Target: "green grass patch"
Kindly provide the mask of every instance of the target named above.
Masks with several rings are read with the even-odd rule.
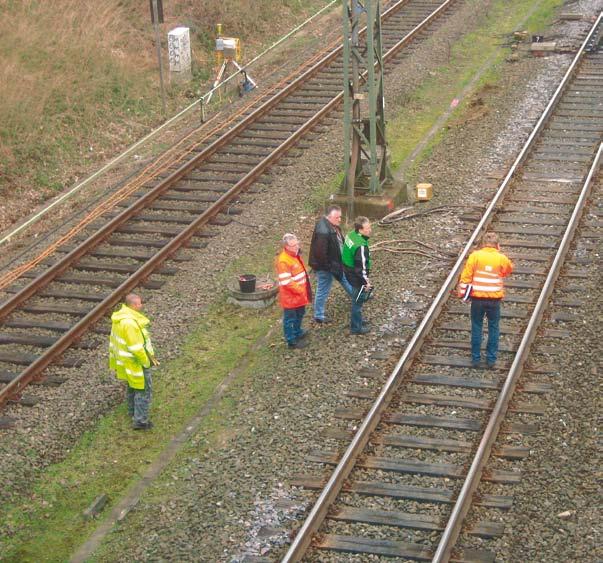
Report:
[[[140,541],[141,533],[147,528],[146,523],[150,513],[161,510],[161,506],[175,498],[186,497],[190,492],[186,490],[192,485],[188,475],[191,469],[191,461],[198,460],[202,461],[215,450],[221,448],[228,448],[229,443],[237,434],[248,432],[248,428],[240,427],[239,418],[236,414],[241,405],[250,405],[249,397],[262,397],[266,385],[274,384],[273,378],[282,368],[287,353],[285,347],[275,347],[265,346],[256,350],[249,358],[249,362],[229,387],[218,406],[211,411],[196,434],[192,438],[179,452],[171,464],[150,486],[145,492],[140,504],[145,505],[143,509],[130,512],[126,521],[119,526],[118,533],[108,534],[90,559],[90,563],[108,563],[114,560],[116,553],[124,550],[131,551]],[[213,526],[229,525],[229,520],[220,521],[222,517],[218,511],[211,520]],[[267,315],[274,319],[281,311],[275,308]],[[300,383],[300,393],[304,384]]]
[[[410,155],[414,149],[428,133],[438,118],[449,108],[452,101],[471,81],[474,75],[489,58],[493,63],[473,87],[474,92],[485,91],[500,79],[500,66],[511,51],[500,47],[533,9],[523,28],[530,33],[540,31],[553,20],[557,8],[563,3],[559,0],[542,0],[535,9],[533,1],[523,0],[514,3],[511,11],[508,2],[500,1],[493,4],[484,16],[480,29],[466,35],[450,47],[450,58],[446,65],[442,65],[434,74],[404,100],[406,109],[388,122],[388,137],[392,158],[392,169],[397,169]],[[441,129],[432,138],[415,160],[412,167],[407,173],[407,179],[413,179],[417,166],[429,157],[433,149],[445,135],[445,129]],[[451,114],[449,122],[465,117],[471,118],[471,112],[477,111],[468,95]]]
[[[336,176],[321,183],[305,199],[302,206],[304,213],[313,214],[320,210],[324,210],[326,206],[328,198],[331,194],[340,192],[344,177],[342,169]],[[343,161],[340,166],[343,169]]]
[[[111,504],[119,500],[129,486],[143,474],[148,466],[164,448],[172,436],[180,432],[183,426],[210,398],[216,387],[239,362],[258,338],[267,331],[272,319],[263,312],[246,311],[221,303],[213,306],[191,334],[178,358],[164,363],[154,375],[154,393],[152,412],[155,428],[152,432],[133,432],[124,404],[100,420],[96,428],[85,433],[76,447],[64,462],[50,467],[39,480],[30,497],[17,504],[3,507],[2,526],[15,532],[0,540],[1,561],[65,561],[96,526],[96,522],[85,522],[81,512],[100,494],[108,494]]]

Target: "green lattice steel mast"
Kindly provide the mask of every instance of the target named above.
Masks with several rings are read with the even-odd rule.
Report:
[[[356,187],[366,190],[371,194],[380,193],[385,182],[391,178],[387,161],[385,134],[382,45],[381,32],[381,19],[380,0],[343,0],[343,11],[344,103],[344,190],[348,195],[348,216],[353,215],[353,199]],[[360,27],[363,19],[366,23],[365,44],[361,46],[359,41]],[[365,160],[368,170],[363,169],[363,156]],[[368,105],[362,104],[367,99]]]

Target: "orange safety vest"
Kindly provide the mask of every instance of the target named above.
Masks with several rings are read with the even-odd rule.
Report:
[[[477,298],[502,299],[504,297],[503,278],[507,277],[513,270],[513,265],[511,261],[497,249],[492,247],[485,247],[471,253],[465,265],[461,275],[458,291],[459,297],[462,297],[465,293],[469,284],[472,286],[470,296]]]
[[[279,300],[282,307],[286,309],[290,309],[304,306],[310,303],[310,285],[307,272],[301,256],[290,254],[287,250],[283,250],[278,256],[276,260],[276,269],[278,278],[279,290]]]

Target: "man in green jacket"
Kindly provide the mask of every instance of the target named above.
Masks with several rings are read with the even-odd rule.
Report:
[[[351,308],[351,320],[350,333],[360,335],[368,333],[369,329],[364,326],[362,315],[362,307],[370,294],[372,287],[369,276],[371,266],[368,242],[372,229],[369,219],[363,216],[355,218],[354,230],[348,233],[344,241],[342,252],[342,260],[345,276],[353,288]]]
[[[127,397],[128,413],[133,419],[133,429],[138,430],[144,430],[152,428],[152,424],[149,419],[149,410],[152,394],[152,381],[150,369],[151,365],[158,365],[148,329],[150,322],[148,318],[142,314],[142,301],[139,295],[133,294],[128,294],[121,308],[111,316],[112,326],[109,345],[110,369],[115,372],[117,378],[127,382]]]

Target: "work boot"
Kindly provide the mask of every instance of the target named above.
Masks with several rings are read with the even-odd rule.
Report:
[[[330,324],[332,321],[330,319],[324,318],[325,319],[313,318],[314,322],[318,324]]]
[[[363,327],[356,331],[350,331],[350,334],[355,335],[364,335],[370,333],[370,329],[368,327],[364,326],[361,326]]]
[[[474,369],[482,369],[482,365],[480,360],[476,361],[472,360],[471,363],[471,368]]]
[[[149,421],[144,423],[135,422],[133,425],[133,429],[136,430],[149,430],[153,428],[153,422]]]

